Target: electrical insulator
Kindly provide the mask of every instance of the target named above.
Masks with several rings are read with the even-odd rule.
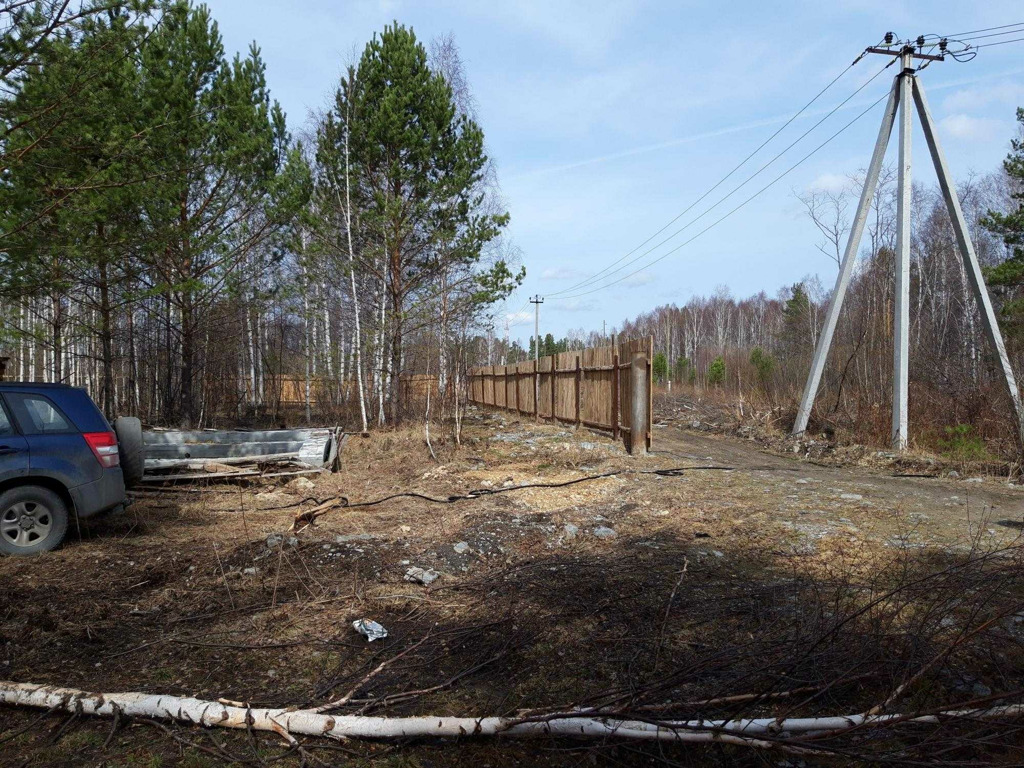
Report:
[[[894,33],[888,31],[885,35],[884,40],[886,45],[891,45],[893,41],[894,37]]]
[[[925,39],[923,35],[919,35],[916,41],[916,43],[919,48],[923,47],[925,43]]]
[[[939,41],[939,48],[940,52],[944,54],[947,49],[947,40],[944,38]]]

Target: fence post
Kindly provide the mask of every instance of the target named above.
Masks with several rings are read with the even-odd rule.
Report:
[[[631,364],[631,423],[629,453],[635,455],[645,455],[647,450],[648,409],[650,394],[648,390],[648,361],[646,355],[642,352],[633,352]]]
[[[514,378],[515,408],[517,415],[521,414],[519,390],[520,388],[520,364],[516,363],[515,367]]]
[[[541,421],[541,360],[535,357],[534,362],[534,421]]]
[[[648,344],[646,388],[648,393],[646,406],[647,412],[645,436],[645,446],[647,450],[651,450],[653,437],[653,363],[654,355],[653,336],[650,336]]]
[[[557,365],[558,355],[556,354],[551,357],[550,375],[551,389],[551,417],[553,422],[557,422],[556,405],[556,397]]]
[[[581,410],[582,378],[583,370],[581,364],[581,359],[578,354],[575,359],[575,419],[577,426],[581,426]]]
[[[620,436],[619,417],[620,404],[619,381],[620,374],[619,365],[619,357],[617,347],[613,347],[613,354],[612,358],[613,362],[612,393],[612,412],[611,419],[612,423],[613,439],[618,440]]]

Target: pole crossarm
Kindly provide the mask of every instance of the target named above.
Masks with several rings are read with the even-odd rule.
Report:
[[[944,56],[940,55],[926,54],[914,51],[912,47],[908,46],[902,49],[893,49],[874,47],[870,47],[865,50],[869,53],[887,55],[895,57],[904,55],[908,55],[915,59],[929,61],[945,61]]]

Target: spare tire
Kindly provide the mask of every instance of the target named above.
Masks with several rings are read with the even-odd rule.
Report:
[[[118,417],[114,422],[113,427],[118,440],[119,460],[123,474],[126,488],[132,488],[141,481],[143,475],[145,458],[141,422],[137,417]]]

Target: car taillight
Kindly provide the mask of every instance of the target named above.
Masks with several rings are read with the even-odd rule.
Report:
[[[119,456],[116,436],[114,432],[94,432],[92,433],[83,433],[84,438],[103,468],[119,467]]]

